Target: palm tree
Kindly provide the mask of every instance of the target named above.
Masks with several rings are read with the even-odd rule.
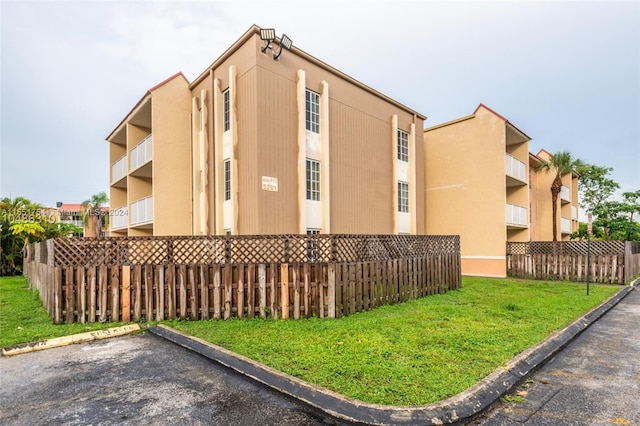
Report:
[[[103,214],[102,209],[101,209],[109,200],[105,192],[100,192],[93,195],[90,199],[86,200],[82,203],[83,209],[83,219],[86,226],[93,226],[96,238],[102,238],[102,229],[108,222],[108,215]]]
[[[551,186],[552,203],[553,241],[557,241],[557,200],[562,188],[562,176],[575,172],[578,167],[582,165],[582,163],[579,159],[573,158],[571,154],[567,151],[563,151],[550,155],[549,160],[541,160],[536,170],[555,173],[555,176]]]

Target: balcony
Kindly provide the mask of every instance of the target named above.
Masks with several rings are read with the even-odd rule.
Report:
[[[150,134],[134,147],[130,153],[130,168],[133,174],[138,176],[151,177],[151,167],[150,163],[152,159],[152,134]]]
[[[522,162],[509,154],[505,153],[505,164],[506,182],[507,186],[527,185],[527,166]]]
[[[153,199],[152,195],[147,197],[131,203],[131,216],[130,225],[132,226],[150,223],[153,221]]]
[[[111,230],[115,230],[128,227],[128,210],[126,206],[116,209],[112,210],[110,215]]]
[[[579,218],[578,214],[578,210],[577,206],[572,206],[572,220],[578,220]]]
[[[560,192],[560,198],[562,203],[567,203],[571,202],[570,192],[569,188],[563,185]]]
[[[512,228],[523,228],[528,226],[528,213],[526,208],[519,206],[511,204],[506,204],[506,219],[507,227]]]
[[[572,233],[571,226],[571,222],[570,220],[565,218],[561,218],[561,225],[560,223],[561,233],[564,234],[570,234]]]
[[[111,176],[112,176],[111,185],[118,186],[122,187],[122,182],[119,182],[126,177],[127,173],[127,159],[125,154],[118,160],[112,165]],[[124,183],[124,187],[126,187],[126,180]]]

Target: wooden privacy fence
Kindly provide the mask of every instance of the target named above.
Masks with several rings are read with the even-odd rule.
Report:
[[[395,303],[460,288],[460,253],[458,236],[375,236],[323,235],[306,236],[288,235],[281,236],[229,237],[132,237],[104,239],[56,239],[32,245],[25,255],[25,273],[31,286],[38,289],[44,306],[55,323],[156,320],[179,318],[191,320],[241,318],[304,318],[313,316],[336,318],[385,304]]]
[[[512,277],[538,279],[581,281],[586,281],[587,275],[587,241],[564,241],[562,242],[507,242],[507,275]],[[590,278],[591,282],[624,284],[640,272],[640,243],[636,242],[612,241],[592,241],[590,248]]]

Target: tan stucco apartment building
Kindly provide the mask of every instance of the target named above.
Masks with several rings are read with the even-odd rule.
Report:
[[[506,241],[552,240],[551,182],[553,173],[535,172],[540,158],[547,160],[550,154],[543,150],[536,156],[529,153],[529,142],[531,138],[501,115],[481,103],[471,115],[425,129],[424,135],[426,174],[426,230],[428,234],[457,234],[461,236],[461,266],[463,275],[506,277]],[[577,175],[562,177],[564,185],[559,210],[563,219],[558,218],[558,230],[562,229],[562,239],[568,239],[570,233],[577,229],[577,208],[578,202]]]
[[[260,28],[253,26],[194,81],[189,83],[181,72],[149,90],[107,138],[110,146],[110,203],[112,207],[112,235],[189,235],[317,233],[425,234],[425,159],[423,132],[425,116],[380,93],[295,47],[285,51],[274,61],[274,52],[282,48],[278,39],[268,49],[260,36]]]

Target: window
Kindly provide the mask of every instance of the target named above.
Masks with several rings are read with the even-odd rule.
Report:
[[[320,123],[319,116],[319,95],[312,91],[306,89],[306,130],[310,131],[314,133],[319,133],[319,127]]]
[[[400,212],[409,213],[409,190],[407,182],[398,182],[398,211]]]
[[[306,200],[320,201],[320,164],[317,160],[306,159]]]
[[[397,159],[399,160],[408,162],[408,133],[402,130],[397,130]]]
[[[230,128],[230,94],[229,89],[228,89],[223,92],[223,131],[227,132]]]
[[[227,236],[231,236],[232,234],[230,229],[225,229],[225,235]]]
[[[231,200],[231,179],[230,160],[228,159],[224,161],[224,201],[226,201]]]
[[[312,228],[307,228],[306,232],[308,236],[309,235],[316,235],[320,234],[320,229]]]

